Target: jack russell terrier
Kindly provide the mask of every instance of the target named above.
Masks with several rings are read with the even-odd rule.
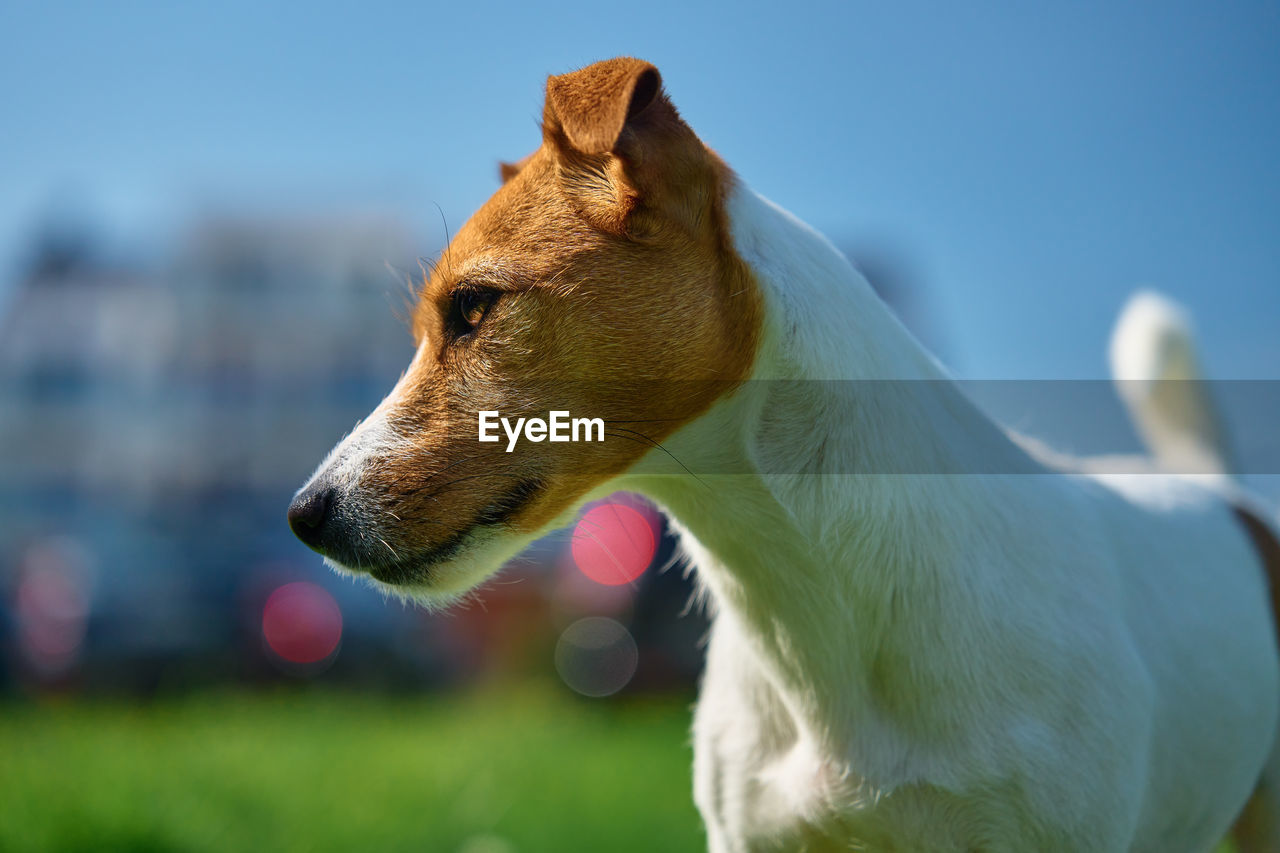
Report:
[[[548,79],[539,149],[502,171],[504,184],[456,235],[425,282],[412,317],[417,354],[390,394],[325,460],[289,508],[290,526],[334,568],[367,576],[384,590],[436,606],[462,597],[535,538],[570,522],[583,503],[622,488],[649,495],[675,519],[714,616],[695,728],[694,795],[713,851],[1208,851],[1230,831],[1241,851],[1280,851],[1280,762],[1273,751],[1280,707],[1280,672],[1267,571],[1280,572],[1280,543],[1231,480],[1180,312],[1156,295],[1137,296],[1118,325],[1112,355],[1122,394],[1155,456],[1148,470],[1119,474],[1055,456],[992,423],[962,394],[829,241],[748,189],[678,116],[652,64],[621,57]],[[480,443],[476,419],[503,411],[603,418],[605,441]]]

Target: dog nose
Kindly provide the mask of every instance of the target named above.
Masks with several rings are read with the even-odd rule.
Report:
[[[334,502],[334,493],[332,488],[325,486],[309,488],[295,497],[288,510],[288,519],[291,529],[302,542],[314,550],[318,550],[323,536],[325,526]]]

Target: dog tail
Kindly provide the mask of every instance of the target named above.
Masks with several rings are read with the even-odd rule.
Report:
[[[1132,296],[1119,317],[1111,339],[1110,360],[1118,394],[1127,407],[1139,433],[1161,467],[1177,473],[1232,475],[1235,471],[1231,449],[1208,386],[1201,373],[1192,326],[1182,307],[1153,291],[1140,291]]]

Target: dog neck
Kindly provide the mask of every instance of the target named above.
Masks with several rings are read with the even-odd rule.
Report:
[[[815,231],[744,187],[735,190],[728,207],[735,249],[752,270],[765,298],[766,321],[752,379],[665,443],[664,454],[628,484],[662,503],[688,535],[685,540],[716,614],[744,636],[795,719],[817,738],[845,738],[849,727],[879,728],[869,715],[921,713],[911,692],[929,689],[921,668],[944,667],[964,653],[971,626],[957,617],[981,618],[982,606],[965,610],[964,602],[979,597],[993,580],[975,577],[984,567],[961,563],[962,540],[1001,517],[987,474],[1040,471],[1006,435],[971,404],[834,247]],[[934,637],[942,648],[921,649],[921,637]],[[946,697],[918,696],[925,708]],[[848,685],[842,690],[816,689],[831,684]]]

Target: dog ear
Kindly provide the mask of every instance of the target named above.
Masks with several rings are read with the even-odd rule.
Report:
[[[652,64],[633,58],[623,57],[596,63],[576,71],[548,78],[544,114],[544,125],[554,133],[558,128],[573,149],[584,154],[602,154],[614,152],[628,122],[637,118],[659,97],[661,90],[661,76]]]
[[[517,175],[529,162],[532,158],[534,154],[530,154],[513,163],[504,161],[499,161],[499,176],[502,183],[505,184]]]
[[[598,228],[638,239],[654,237],[673,226],[687,231],[702,227],[721,165],[685,123],[667,97],[657,69],[647,62],[625,57],[600,62],[574,72],[549,78],[543,122],[544,145],[551,149],[563,190],[583,216]]]
[[[501,161],[499,163],[499,174],[501,182],[505,184],[519,173],[520,169],[519,164]]]

